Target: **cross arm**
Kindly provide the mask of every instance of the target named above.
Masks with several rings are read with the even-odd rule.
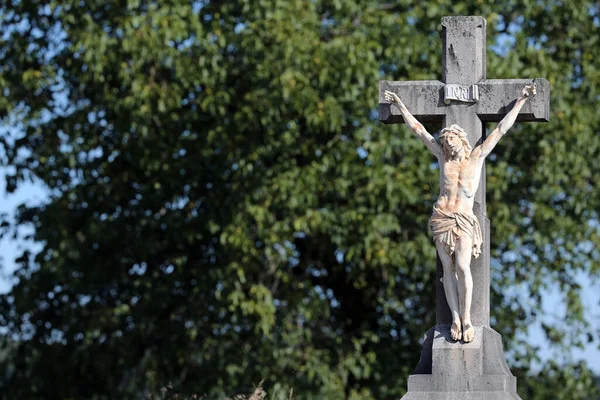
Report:
[[[483,99],[478,105],[477,114],[482,121],[491,122],[499,122],[513,107],[517,98],[521,95],[522,88],[533,83],[536,87],[537,94],[526,102],[517,117],[516,121],[530,121],[549,122],[550,84],[545,78],[534,79],[484,80],[477,84],[479,91],[480,98]]]
[[[404,120],[399,109],[385,100],[384,93],[387,89],[397,94],[413,116],[421,122],[442,121],[445,114],[445,105],[443,101],[443,94],[444,82],[431,80],[432,81],[410,81],[406,82],[394,81],[379,81],[379,120],[385,123],[404,123]]]

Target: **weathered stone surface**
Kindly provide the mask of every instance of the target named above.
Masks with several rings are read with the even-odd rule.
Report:
[[[443,100],[443,93],[444,83],[440,81],[415,81],[409,82],[387,81],[379,81],[379,120],[385,123],[405,123],[400,111],[385,100],[385,90],[396,93],[402,98],[405,105],[418,120],[424,122],[442,122],[445,116],[446,110],[446,105]]]
[[[459,17],[442,17],[442,34],[443,48],[442,59],[443,71],[442,79],[445,83],[454,84],[474,84],[486,78],[486,21],[483,17],[477,16],[463,16]]]
[[[539,78],[535,79],[518,79],[502,80],[488,79],[477,83],[479,94],[481,100],[478,104],[476,114],[483,122],[497,122],[512,109],[514,100],[517,97],[524,86],[534,84],[536,87],[537,94],[527,102],[521,110],[517,118],[517,122],[545,122],[549,121],[550,85],[546,79]]]
[[[504,358],[500,334],[488,327],[477,327],[474,341],[469,343],[459,342],[454,342],[450,337],[449,325],[439,325],[427,332],[424,343],[421,359],[413,375],[408,378],[408,392],[401,400],[442,399],[475,399],[479,400],[496,399],[520,399],[516,392],[516,378],[512,375]]]
[[[536,86],[537,94],[524,105],[517,118],[516,122],[545,122],[549,121],[550,85],[546,79],[538,78],[534,79],[517,79],[501,80],[487,79],[476,83],[479,91],[479,102],[469,104],[469,110],[474,112],[479,120],[483,122],[498,122],[512,109],[515,100],[524,86],[532,84]],[[447,107],[443,100],[443,96],[445,83],[441,81],[410,81],[406,82],[392,81],[379,81],[379,120],[386,124],[399,123],[404,123],[401,112],[384,99],[384,92],[388,90],[397,93],[411,112],[420,122],[438,122],[443,123],[446,115]]]

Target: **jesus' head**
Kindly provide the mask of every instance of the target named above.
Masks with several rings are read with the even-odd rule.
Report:
[[[472,148],[467,139],[467,134],[461,127],[456,124],[450,126],[443,129],[440,133],[439,138],[442,144],[444,154],[447,159],[453,159],[461,156],[461,152],[467,158],[471,155]]]

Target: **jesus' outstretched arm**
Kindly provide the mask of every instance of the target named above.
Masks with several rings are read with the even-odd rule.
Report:
[[[529,97],[535,96],[536,92],[535,85],[528,85],[523,88],[521,95],[517,100],[511,111],[502,119],[498,125],[481,145],[474,149],[472,156],[484,158],[487,157],[499,141],[513,125],[519,112]]]
[[[422,124],[418,122],[405,106],[397,94],[386,90],[384,93],[385,100],[396,104],[402,113],[404,120],[414,133],[427,147],[438,159],[442,154],[442,149],[431,134],[424,128]]]

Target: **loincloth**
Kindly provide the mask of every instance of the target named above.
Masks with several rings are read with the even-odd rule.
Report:
[[[481,245],[483,241],[482,237],[482,233],[478,219],[474,214],[470,214],[458,212],[446,212],[441,210],[434,206],[433,213],[429,221],[429,226],[435,242],[440,242],[451,256],[455,250],[455,245],[461,231],[466,233],[471,237],[473,242],[472,249],[472,255],[476,258],[481,254]]]

